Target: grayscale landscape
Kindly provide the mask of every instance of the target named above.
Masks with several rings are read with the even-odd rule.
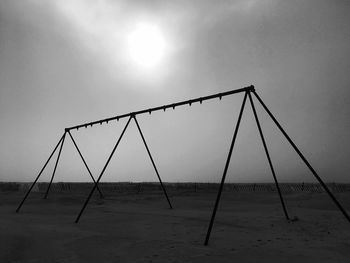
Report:
[[[350,258],[350,20],[350,0],[79,0],[0,0],[0,263],[86,263],[171,262],[218,263],[222,262],[253,263],[348,263]]]

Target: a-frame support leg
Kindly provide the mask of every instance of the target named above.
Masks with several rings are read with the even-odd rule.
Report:
[[[21,202],[16,210],[16,213],[18,213],[25,201],[29,195],[32,189],[39,178],[49,162],[53,155],[64,138],[64,134],[63,134],[59,141],[50,155],[46,162],[42,168],[34,181],[29,189]]]
[[[54,168],[53,173],[48,186],[45,194],[44,199],[47,199],[48,194],[54,177],[57,167],[60,157],[63,146],[65,139],[66,132],[65,130],[63,137],[60,147],[58,155],[56,161]]]
[[[259,132],[264,148],[271,170],[275,183],[279,196],[283,209],[285,215],[287,220],[289,220],[289,216],[285,205],[281,191],[279,185],[274,169],[269,153],[264,136],[262,130],[258,117],[253,100],[249,90],[248,95],[250,102],[254,115],[257,125]]]
[[[243,102],[240,111],[237,123],[234,132],[232,140],[229,151],[224,170],[219,190],[217,196],[214,208],[212,214],[205,241],[204,245],[207,246],[209,241],[211,231],[215,218],[216,213],[220,200],[225,180],[229,165],[233,149],[237,135],[242,116],[246,101],[247,95],[247,91],[244,96]]]
[[[135,116],[133,116],[134,119],[137,127],[142,139],[147,151],[153,166],[158,178],[161,185],[163,191],[168,202],[170,209],[172,209],[172,206],[168,196],[165,188],[163,184],[158,171],[151,154],[140,127],[138,122]]]
[[[97,187],[99,182],[107,167],[113,155],[121,140],[132,118],[133,117],[130,117],[127,122],[121,134],[112,151],[109,157],[100,174],[97,180],[87,198],[82,208],[75,221],[75,223],[78,223],[80,218],[86,207],[93,193]]]
[[[68,133],[73,143],[81,158],[85,166],[88,171],[88,172],[94,183],[95,185],[96,183],[96,182],[86,162],[79,148],[76,143],[76,142],[70,132],[70,130],[67,130]],[[98,189],[101,198],[103,198],[103,195],[99,187],[97,185],[97,191]]]
[[[285,137],[297,153],[299,156],[310,170],[314,176],[322,186],[327,193],[339,209],[343,214],[346,219],[350,222],[350,218],[346,211],[341,205],[332,193],[327,186],[322,180],[301,152],[281,126],[279,123],[267,107],[259,96],[254,90],[253,93],[265,110]]]

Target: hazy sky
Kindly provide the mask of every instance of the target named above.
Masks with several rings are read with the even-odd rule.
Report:
[[[18,0],[0,0],[0,181],[33,181],[66,127],[128,112],[238,88],[253,84],[262,98],[316,170],[325,181],[350,182],[349,142],[350,120],[350,0],[312,0],[158,1]],[[216,182],[220,181],[242,98],[241,94],[219,100],[139,117],[138,119],[163,180],[175,182],[189,181]],[[227,179],[231,182],[266,182],[272,179],[249,104],[244,113]],[[102,181],[156,181],[157,179],[134,123],[132,122]],[[312,176],[263,111],[261,107],[257,107],[279,181],[314,181]],[[98,176],[124,125],[126,120],[72,132],[94,175]],[[128,40],[139,24],[155,26],[162,37],[164,51],[157,65],[151,68],[140,66],[130,53]],[[55,181],[90,181],[89,176],[67,136]],[[48,181],[53,167],[53,160],[42,177],[42,181]]]

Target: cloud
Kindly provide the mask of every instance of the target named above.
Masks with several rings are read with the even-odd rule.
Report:
[[[136,5],[121,1],[110,1],[104,0],[94,1],[76,0],[74,1],[55,1],[51,2],[51,6],[55,11],[57,15],[66,25],[67,31],[77,44],[85,48],[89,56],[92,56],[96,62],[102,64],[110,75],[119,80],[128,82],[142,77],[142,82],[147,78],[152,81],[166,73],[159,70],[150,76],[141,76],[132,63],[133,62],[128,55],[127,44],[128,35],[131,33],[137,23],[144,21],[147,23],[156,24],[163,31],[168,42],[168,52],[175,52],[176,42],[174,37],[171,33],[171,26],[167,21],[167,11],[162,14],[158,13],[156,16],[141,6],[135,8]]]
[[[197,34],[201,34],[201,30],[209,27],[213,27],[221,22],[233,16],[240,15],[246,15],[267,3],[271,3],[274,0],[261,2],[256,0],[216,1],[179,1],[175,2],[153,1],[123,1],[101,0],[92,1],[84,0],[70,0],[44,1],[32,0],[32,2],[45,8],[50,8],[57,14],[57,18],[66,26],[64,33],[72,38],[76,45],[82,46],[95,63],[101,64],[110,75],[120,81],[129,83],[138,79],[147,80],[154,84],[157,80],[165,78],[171,73],[171,68],[175,66],[176,60],[171,60],[181,51],[192,47],[196,40]],[[126,38],[135,25],[141,21],[157,24],[163,30],[168,43],[168,59],[167,64],[153,74],[143,75],[135,70],[135,68],[127,54]]]

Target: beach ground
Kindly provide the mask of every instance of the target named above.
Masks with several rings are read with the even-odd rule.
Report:
[[[285,217],[277,193],[259,192],[223,192],[222,198],[213,228],[208,246],[203,245],[216,195],[216,192],[169,192],[174,209],[170,209],[161,191],[136,193],[108,193],[103,200],[97,194],[92,198],[79,222],[74,222],[87,196],[87,193],[50,193],[48,199],[43,199],[43,193],[32,193],[18,213],[14,212],[25,193],[21,192],[0,192],[0,262],[102,262],[196,262],[200,263],[211,262],[299,262],[349,262],[350,254],[350,224],[325,193],[291,193],[284,195],[288,211],[293,220],[288,222]],[[335,194],[344,207],[350,214],[350,192]]]

